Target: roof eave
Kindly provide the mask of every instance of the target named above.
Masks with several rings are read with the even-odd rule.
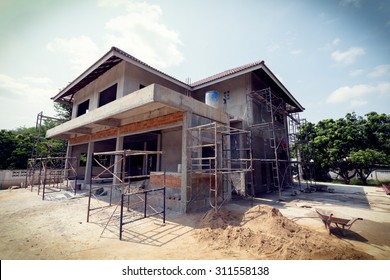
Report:
[[[262,60],[261,63],[234,73],[220,77],[198,85],[192,87],[192,90],[196,90],[227,80],[252,72],[259,69],[262,69],[277,85],[294,103],[298,110],[303,111],[305,109],[293,96],[287,89],[272,72],[265,64]]]
[[[267,74],[267,75],[271,77],[278,86],[278,87],[284,91],[287,96],[291,99],[299,110],[304,111],[305,109],[295,98],[287,89],[272,72],[264,63],[261,65],[263,69]]]
[[[110,50],[97,61],[93,64],[86,70],[73,81],[70,83],[55,96],[51,98],[54,101],[59,101],[60,98],[64,96],[64,94],[68,91],[73,87],[77,85],[80,81],[86,77],[111,57],[114,56],[115,50],[114,46]]]
[[[108,52],[92,65],[72,82],[70,83],[55,96],[51,98],[53,100],[57,102],[71,102],[71,100],[68,100],[64,97],[68,96],[65,94],[74,87],[99,67],[113,57],[117,57],[117,58],[132,64],[154,74],[172,82],[188,90],[191,90],[191,87],[187,84],[168,75],[142,62],[136,58],[113,46]]]
[[[193,86],[192,89],[193,90],[197,90],[214,84],[240,76],[244,74],[246,74],[261,68],[264,63],[263,60],[260,64],[252,66],[237,72],[220,77],[198,85]]]

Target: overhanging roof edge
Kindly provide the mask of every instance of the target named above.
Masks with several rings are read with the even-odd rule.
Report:
[[[249,73],[255,70],[260,69],[263,62],[261,62],[261,64],[256,65],[242,70],[234,73],[225,75],[221,77],[209,81],[202,84],[197,85],[193,87],[192,86],[192,90],[197,90],[208,86],[211,85],[227,80],[241,75]]]
[[[55,101],[60,98],[64,96],[64,94],[68,91],[83,79],[91,73],[97,68],[105,62],[111,57],[115,55],[114,54],[115,49],[113,46],[111,49],[98,60],[74,80],[70,83],[56,95],[54,97],[50,98]]]
[[[116,47],[112,47],[109,51],[80,75],[63,89],[59,93],[50,99],[56,101],[60,101],[59,99],[66,96],[71,94],[65,94],[67,93],[81,82],[101,66],[112,58],[116,57],[122,61],[125,61],[159,76],[172,82],[189,90],[192,88],[187,84],[165,73],[160,71],[153,67],[145,63],[131,55],[123,51]]]
[[[295,104],[300,110],[304,111],[305,108],[302,106],[281,82],[279,80],[267,66],[263,62],[263,68],[264,70],[274,81],[286,94]]]

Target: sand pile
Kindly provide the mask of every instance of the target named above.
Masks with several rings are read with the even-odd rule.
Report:
[[[258,259],[276,259],[283,260],[306,259],[324,259],[328,260],[341,259],[374,259],[371,255],[356,250],[349,244],[342,240],[328,234],[310,230],[290,220],[282,215],[278,209],[268,206],[259,205],[254,207],[243,213],[231,211],[222,208],[217,213],[212,209],[200,220],[196,235],[199,241],[207,243],[209,247],[215,250],[234,250],[238,249]]]

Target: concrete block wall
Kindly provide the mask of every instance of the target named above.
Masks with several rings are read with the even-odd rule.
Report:
[[[0,188],[7,188],[13,186],[21,186],[21,184],[25,182],[26,178],[26,170],[0,170]],[[34,183],[38,183],[38,178],[36,178]]]
[[[164,172],[151,172],[150,179],[149,188],[157,188],[165,186],[166,190],[166,209],[176,212],[181,212],[181,173],[166,172],[164,177]]]
[[[27,170],[23,169],[21,170],[0,170],[0,189],[8,188],[14,186],[24,186],[26,179]],[[38,184],[39,182],[39,170],[36,170],[34,176],[34,184]],[[62,174],[62,169],[54,169],[49,170],[54,174]],[[64,178],[61,176],[55,176],[55,183],[60,182]],[[41,176],[43,177],[43,173]]]
[[[210,204],[210,198],[211,196],[211,201],[214,205],[214,200],[210,193],[210,185],[214,185],[215,181],[215,176],[211,176],[207,174],[199,174],[195,173],[190,176],[189,183],[188,182],[189,187],[188,191],[187,198],[190,202],[187,205],[187,212],[193,212],[202,211],[207,209],[211,207]],[[221,190],[222,188],[222,179],[219,175],[217,179]]]
[[[77,112],[77,108],[79,104],[89,99],[90,100],[89,107],[89,112],[97,108],[98,108],[99,96],[100,92],[115,84],[118,84],[117,91],[117,99],[124,95],[124,81],[125,63],[120,63],[109,70],[103,75],[83,88],[79,90],[75,97],[72,114],[72,119],[76,117]]]

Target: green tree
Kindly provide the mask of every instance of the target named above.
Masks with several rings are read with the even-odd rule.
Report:
[[[0,169],[7,169],[10,164],[10,160],[12,155],[12,153],[16,146],[15,135],[12,131],[5,130],[1,130],[0,133],[0,147],[1,145],[0,154]]]
[[[376,164],[389,164],[390,140],[390,115],[380,114],[373,112],[366,115],[366,118],[358,116],[354,113],[349,113],[343,118],[337,120],[329,119],[323,120],[314,125],[310,123],[301,129],[299,138],[304,140],[302,146],[302,159],[305,163],[312,161],[318,175],[332,171],[339,175],[348,184],[353,177],[358,174],[364,184],[367,184],[367,178],[374,169]]]
[[[67,142],[59,139],[46,139],[45,136],[47,130],[71,118],[71,106],[64,104],[55,104],[56,115],[56,119],[49,118],[45,118],[41,126],[37,128],[35,127],[22,127],[12,130],[0,130],[0,143],[1,147],[0,152],[0,169],[25,169],[27,165],[27,161],[32,155],[33,148],[36,150],[39,157],[56,156],[62,156],[66,153]]]
[[[350,154],[350,158],[351,164],[355,169],[361,180],[364,185],[367,185],[367,179],[374,169],[375,171],[376,164],[386,162],[386,156],[383,152],[371,149],[366,149],[364,150],[352,151]]]
[[[55,102],[54,104],[54,108],[56,113],[55,117],[59,119],[61,121],[59,122],[67,121],[71,119],[72,111],[72,105],[67,103],[61,103]]]
[[[1,130],[0,135],[0,144],[2,148],[0,152],[0,169],[22,169],[26,168],[26,164],[27,160],[31,155],[32,144],[34,137],[31,133],[22,131],[20,128],[18,131],[6,130]]]

